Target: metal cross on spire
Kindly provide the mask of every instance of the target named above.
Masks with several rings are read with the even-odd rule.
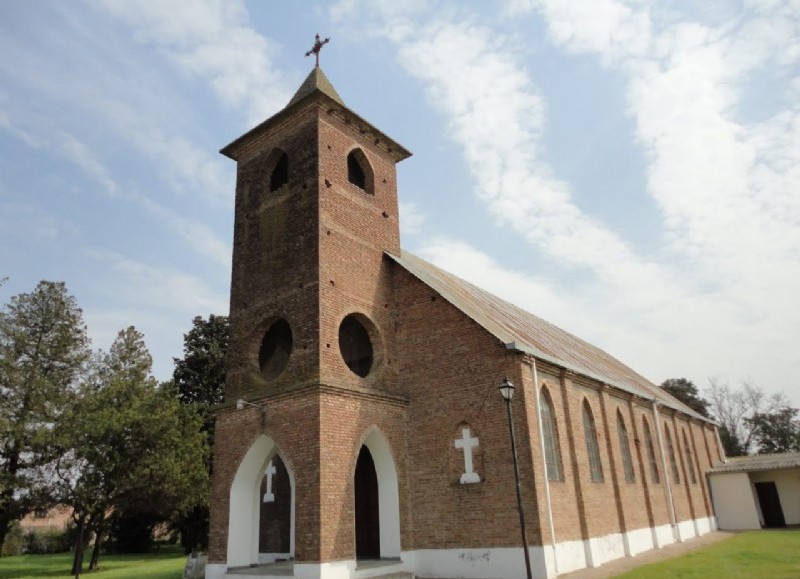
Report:
[[[311,50],[305,53],[306,58],[307,57],[314,53],[316,61],[316,66],[319,67],[319,54],[323,46],[330,41],[330,38],[326,38],[323,40],[321,40],[319,34],[315,34],[315,42]]]

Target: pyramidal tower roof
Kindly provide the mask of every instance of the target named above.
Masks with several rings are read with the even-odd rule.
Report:
[[[287,107],[292,105],[312,93],[318,90],[344,107],[344,103],[331,83],[318,64],[310,73],[289,102]]]
[[[240,154],[248,148],[248,143],[252,143],[279,120],[294,113],[295,106],[308,99],[312,99],[312,95],[324,95],[339,105],[342,109],[339,114],[362,127],[362,133],[369,132],[376,139],[375,143],[381,142],[383,146],[397,162],[408,157],[412,154],[399,144],[353,112],[349,110],[329,80],[320,67],[316,65],[307,77],[286,106],[275,114],[224,147],[219,151],[224,155],[237,161]]]

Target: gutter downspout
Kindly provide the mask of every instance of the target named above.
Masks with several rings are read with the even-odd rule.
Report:
[[[544,487],[549,529],[551,540],[551,545],[553,550],[554,564],[556,576],[559,572],[559,568],[556,545],[556,540],[551,502],[549,478],[547,471],[547,464],[546,453],[541,416],[540,393],[538,382],[538,377],[535,357],[531,357],[531,367],[537,416],[537,421],[539,438],[541,455],[545,466],[545,471],[544,475],[545,483]]]
[[[680,542],[680,538],[677,527],[677,519],[673,499],[670,478],[661,430],[658,409],[658,403],[655,397],[652,402],[654,421],[661,459],[665,485],[664,486],[667,500],[671,526],[674,541]]]
[[[721,442],[718,428],[715,424],[714,431],[718,448],[718,453],[723,463],[727,463],[727,458],[724,447]]]

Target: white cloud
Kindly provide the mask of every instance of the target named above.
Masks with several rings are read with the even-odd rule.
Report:
[[[138,38],[143,42],[155,45],[184,72],[207,80],[222,101],[230,107],[246,106],[250,124],[261,121],[287,102],[291,93],[283,76],[272,62],[276,49],[273,43],[250,27],[246,8],[242,1],[222,0],[199,2],[188,0],[152,0],[135,3],[122,3],[111,0],[95,0],[98,5],[135,28]]]
[[[512,0],[506,4],[506,11],[509,16],[517,16],[533,10],[541,11],[548,23],[548,33],[555,43],[566,46],[568,50],[579,52],[592,52],[600,54],[607,64],[634,54],[643,54],[648,50],[651,35],[647,4],[639,1],[621,2],[613,0],[573,0],[569,2],[562,2],[555,0]]]
[[[419,208],[417,205],[407,201],[399,201],[400,225],[402,235],[415,235],[421,233],[427,217]]]
[[[447,117],[452,137],[463,149],[465,161],[477,185],[476,192],[492,213],[552,259],[570,267],[586,268],[616,291],[627,291],[630,298],[628,305],[648,310],[664,299],[663,292],[683,293],[682,282],[655,264],[637,256],[623,239],[574,204],[568,185],[554,177],[551,169],[540,157],[541,140],[545,121],[546,107],[514,50],[514,41],[486,27],[473,24],[470,18],[457,21],[438,19],[426,13],[413,22],[387,18],[371,28],[383,31],[397,46],[399,60],[409,73],[423,81],[431,101]]]
[[[223,239],[206,223],[189,218],[154,201],[149,197],[128,189],[121,188],[114,179],[110,170],[97,158],[89,147],[72,135],[66,133],[58,132],[49,137],[51,141],[38,143],[41,148],[49,148],[68,159],[81,169],[85,174],[100,185],[103,193],[112,198],[123,199],[140,207],[164,223],[165,229],[183,239],[187,247],[205,258],[210,259],[228,271],[230,267],[231,254],[229,242]],[[42,226],[47,222],[40,219]]]
[[[158,267],[111,252],[97,251],[89,251],[88,255],[102,264],[110,274],[105,279],[106,287],[102,290],[113,292],[115,296],[124,297],[124,302],[145,310],[179,313],[194,317],[199,312],[228,312],[228,296],[213,289],[203,280],[194,275],[172,268]]]
[[[174,368],[171,358],[182,356],[182,334],[190,329],[192,319],[197,315],[220,314],[227,311],[226,296],[216,294],[203,284],[203,280],[171,271],[154,269],[144,264],[132,262],[118,264],[109,256],[110,261],[106,265],[112,265],[111,276],[105,276],[99,286],[91,291],[118,294],[123,298],[106,304],[94,298],[92,306],[84,309],[84,316],[94,348],[108,349],[120,330],[132,324],[144,334],[147,347],[153,356],[153,375],[160,380],[170,379]],[[165,296],[180,297],[180,299],[165,299]]]
[[[578,320],[569,315],[571,311],[577,313],[578,309],[569,307],[569,300],[578,300],[577,295],[569,298],[553,289],[552,280],[544,278],[539,279],[521,272],[507,270],[495,262],[489,255],[461,240],[438,236],[434,236],[417,253],[432,263],[507,301],[547,319],[558,319],[574,331]]]
[[[567,53],[591,55],[626,79],[628,113],[634,121],[635,136],[647,159],[647,189],[662,214],[663,244],[652,257],[640,254],[624,238],[584,211],[573,201],[569,185],[557,178],[540,153],[548,106],[538,94],[513,40],[466,10],[444,16],[423,9],[398,15],[364,3],[356,6],[377,19],[368,28],[391,40],[406,71],[423,82],[432,104],[441,111],[476,183],[475,192],[489,210],[561,268],[579,268],[594,274],[572,292],[555,294],[582,314],[570,330],[596,341],[626,360],[642,360],[658,380],[686,369],[699,383],[717,371],[748,376],[770,364],[800,370],[785,341],[799,339],[800,315],[794,296],[800,295],[800,106],[797,98],[800,27],[797,3],[753,4],[751,13],[711,9],[700,23],[679,7],[654,9],[639,1],[563,2],[559,0],[510,0],[502,16],[509,20],[541,15],[553,44]],[[739,107],[753,77],[765,63],[777,64],[786,95],[783,108],[762,122],[748,122]],[[424,253],[448,269],[472,276],[461,260],[482,263],[469,248],[433,242]],[[510,287],[527,288],[531,281],[486,265],[480,285],[508,297],[492,286],[492,278],[504,278]],[[542,313],[521,296],[510,300]],[[773,374],[764,379],[779,387],[781,378]]]
[[[213,261],[220,266],[222,271],[229,271],[231,266],[231,250],[229,242],[222,240],[218,234],[207,223],[185,217],[179,213],[160,205],[145,197],[140,197],[140,202],[151,214],[163,222],[168,230],[182,238],[188,247],[198,254]]]
[[[4,195],[0,194],[0,230],[12,235],[20,243],[30,243],[33,239],[53,241],[65,232],[73,230],[72,226],[63,222],[44,212],[35,204],[22,203],[2,200]],[[5,247],[0,251],[5,252],[12,248]],[[0,280],[4,276],[0,274]]]

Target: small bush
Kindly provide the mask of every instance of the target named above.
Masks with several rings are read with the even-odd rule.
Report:
[[[18,521],[12,521],[4,540],[0,554],[1,557],[6,557],[18,555],[22,552],[23,540],[23,533]]]
[[[68,533],[64,530],[47,528],[47,529],[30,530],[24,533],[22,540],[22,552],[29,554],[50,554],[64,552],[68,551],[70,547]]]

